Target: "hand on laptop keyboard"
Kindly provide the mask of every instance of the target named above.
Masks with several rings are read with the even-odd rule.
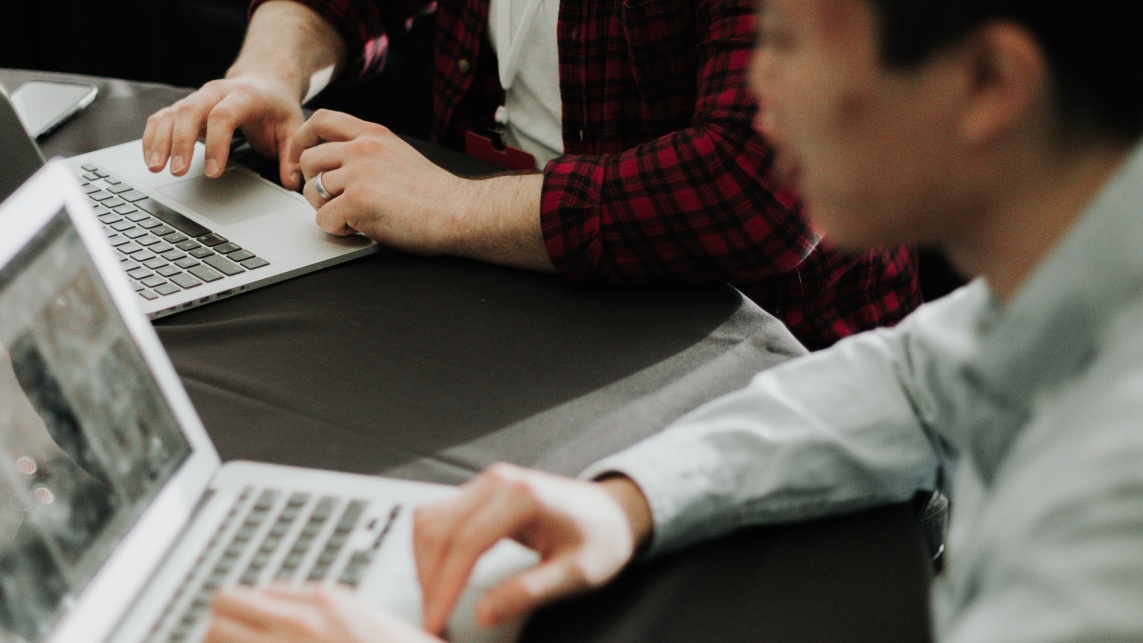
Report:
[[[220,592],[213,604],[213,619],[207,632],[206,641],[210,643],[241,641],[264,643],[322,643],[334,641],[345,643],[410,643],[441,642],[412,624],[394,615],[364,604],[354,593],[339,588],[317,589],[299,589],[275,586],[256,593],[236,591]]]

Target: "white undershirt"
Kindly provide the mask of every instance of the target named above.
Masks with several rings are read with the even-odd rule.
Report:
[[[524,36],[518,69],[513,79],[507,83],[505,77],[500,78],[503,85],[508,86],[504,108],[499,112],[500,118],[506,117],[507,133],[505,137],[508,144],[533,154],[537,162],[537,169],[543,169],[550,160],[563,154],[562,119],[562,104],[560,92],[557,35],[559,0],[541,0],[532,22],[524,34],[520,33],[520,24],[529,0],[491,0],[488,21],[489,39],[500,61],[506,61],[509,55],[509,47],[519,35]],[[503,12],[508,12],[508,34],[501,24]]]

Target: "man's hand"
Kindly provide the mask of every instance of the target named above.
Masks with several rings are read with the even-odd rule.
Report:
[[[195,141],[205,134],[206,157],[204,169],[211,178],[221,175],[228,160],[230,142],[235,131],[241,129],[254,149],[265,156],[279,159],[282,184],[291,189],[301,188],[301,178],[297,166],[286,164],[289,141],[304,121],[300,105],[321,91],[342,69],[347,56],[345,43],[336,28],[313,9],[301,3],[287,0],[271,0],[260,5],[252,16],[241,52],[223,80],[212,81],[190,96],[153,115],[148,121],[143,140],[144,160],[152,172],[160,172],[170,160],[171,173],[184,176],[190,166]]]
[[[441,633],[479,557],[504,537],[511,538],[537,551],[542,559],[538,566],[505,580],[488,591],[477,606],[476,621],[489,628],[522,617],[545,602],[600,586],[610,580],[627,564],[642,543],[651,537],[652,525],[650,510],[637,485],[626,477],[613,477],[601,483],[584,482],[499,463],[464,485],[460,496],[416,510],[414,538],[418,572],[424,595],[424,625],[427,632]]]
[[[230,143],[235,131],[241,129],[254,150],[267,157],[279,159],[282,183],[289,189],[296,189],[302,185],[296,164],[289,163],[287,152],[290,140],[305,121],[299,98],[294,90],[272,78],[247,75],[239,78],[211,81],[195,93],[152,115],[148,120],[143,138],[144,158],[151,172],[161,171],[170,160],[171,173],[177,176],[184,175],[189,167],[196,140],[205,131],[205,173],[212,178],[221,174],[228,160]]]
[[[291,146],[288,162],[301,167],[306,184],[303,193],[317,211],[317,225],[330,234],[347,235],[359,232],[387,246],[420,255],[451,255],[537,270],[554,271],[540,232],[540,200],[543,183],[542,175],[504,176],[481,180],[460,178],[438,167],[387,128],[338,112],[320,110],[297,132]],[[314,181],[319,174],[329,200],[319,194]]]
[[[295,135],[289,154],[289,163],[300,165],[305,181],[304,195],[317,211],[317,223],[327,233],[346,236],[359,232],[385,245],[421,255],[449,254],[460,214],[471,190],[470,182],[439,168],[385,127],[338,112],[319,109]],[[314,179],[320,172],[324,188],[333,196],[329,201],[317,193]]]
[[[437,639],[396,616],[363,604],[357,596],[344,589],[294,589],[283,587],[273,587],[257,593],[231,590],[220,592],[213,601],[213,617],[205,638],[208,643],[440,643]]]

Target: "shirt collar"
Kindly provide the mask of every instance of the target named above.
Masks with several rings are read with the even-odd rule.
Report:
[[[974,387],[987,411],[976,415],[983,423],[972,431],[972,456],[984,481],[989,483],[1017,435],[1031,414],[1034,400],[1051,393],[1082,372],[1098,348],[1101,337],[1113,319],[1143,291],[1143,195],[1143,147],[1139,147],[1107,185],[1068,234],[1034,272],[1015,299],[985,323],[978,355],[964,368],[966,381]]]

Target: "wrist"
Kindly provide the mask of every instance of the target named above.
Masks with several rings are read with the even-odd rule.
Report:
[[[301,104],[321,90],[343,68],[347,55],[346,44],[334,26],[315,10],[304,4],[289,0],[270,0],[258,6],[251,17],[245,41],[237,59],[225,75],[227,79],[248,78],[265,83],[273,83]]]
[[[650,543],[654,530],[654,520],[651,508],[641,489],[635,481],[623,474],[613,474],[598,480],[598,484],[615,500],[627,518],[632,540],[632,552],[638,552]]]

